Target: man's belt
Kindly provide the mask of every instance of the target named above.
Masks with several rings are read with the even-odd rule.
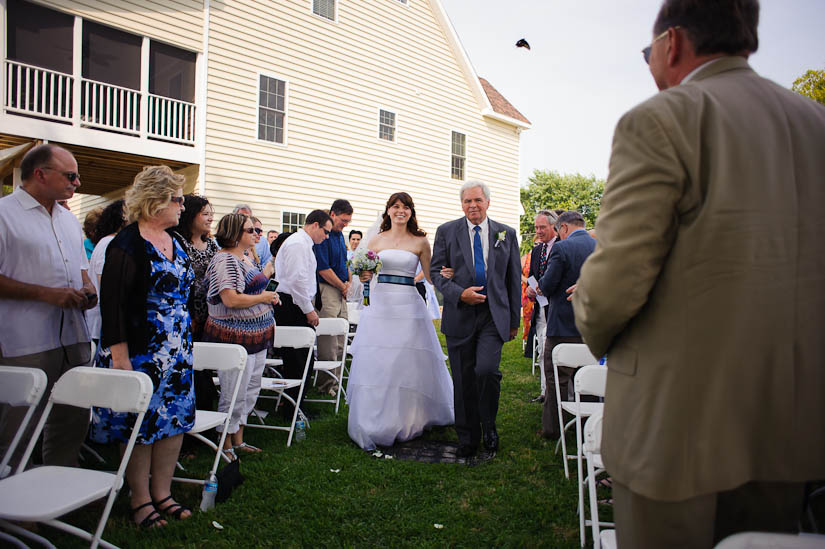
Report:
[[[414,284],[414,279],[413,277],[393,275],[379,274],[378,277],[378,283],[388,283],[393,284],[413,286]]]

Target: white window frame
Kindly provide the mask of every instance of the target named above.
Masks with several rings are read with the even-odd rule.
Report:
[[[450,179],[456,181],[467,181],[467,171],[469,152],[469,133],[463,130],[457,129],[451,129],[449,140],[449,159],[450,157],[449,169]],[[464,153],[463,178],[460,179],[453,177],[453,133],[463,134],[464,138]]]
[[[255,91],[255,119],[256,121],[254,133],[256,141],[260,143],[264,143],[272,146],[285,147],[288,145],[289,106],[290,98],[290,84],[289,80],[273,73],[262,72],[258,71],[256,76]],[[261,109],[260,98],[261,89],[260,82],[262,76],[282,81],[285,85],[284,94],[284,114],[283,143],[279,143],[275,141],[271,141],[259,138],[260,114],[260,107]]]
[[[309,212],[305,213],[303,208],[293,208],[291,207],[288,209],[285,208],[281,210],[281,233],[286,232],[285,218],[287,214],[299,216],[299,223],[295,229],[296,230],[303,227],[304,223],[300,221],[300,216],[304,216],[304,221]],[[292,226],[291,222],[289,226]]]
[[[309,11],[311,15],[318,18],[331,23],[338,23],[338,12],[339,4],[340,0],[333,0],[333,8],[334,16],[332,20],[324,16],[318,14],[314,12],[314,0],[309,0]]]
[[[399,114],[397,109],[386,107],[378,107],[377,112],[377,139],[383,143],[397,143],[398,139],[399,123]],[[394,115],[393,138],[392,140],[388,140],[381,137],[381,128],[382,124],[381,119],[381,113],[382,111],[390,113]]]

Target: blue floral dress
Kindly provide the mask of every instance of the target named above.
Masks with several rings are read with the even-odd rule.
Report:
[[[130,359],[133,369],[147,374],[153,382],[154,391],[137,440],[140,444],[151,444],[161,439],[187,432],[194,426],[195,402],[193,386],[193,347],[190,328],[190,317],[187,307],[189,288],[195,277],[184,250],[174,238],[174,258],[170,261],[149,242],[145,242],[150,260],[150,287],[147,298],[148,321],[154,328],[144,348],[129,349]],[[132,427],[136,418],[135,414],[117,413],[105,408],[94,408],[91,429],[92,439],[99,442],[127,442]],[[96,359],[98,367],[112,368],[112,356],[109,348],[102,348]]]

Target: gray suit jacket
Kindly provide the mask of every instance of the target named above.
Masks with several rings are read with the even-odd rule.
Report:
[[[431,277],[434,284],[443,295],[444,303],[442,315],[441,330],[445,335],[453,337],[466,337],[472,333],[474,325],[472,307],[460,301],[460,296],[464,289],[475,285],[475,275],[472,249],[468,234],[465,217],[440,225],[436,233],[431,264]],[[487,299],[496,328],[503,341],[508,341],[510,329],[519,328],[520,320],[521,269],[518,240],[513,229],[489,219],[489,247],[487,263]],[[453,278],[445,279],[439,274],[442,266],[452,267],[455,271]],[[505,236],[499,243],[497,235],[503,232]]]
[[[595,356],[609,355],[602,452],[606,468],[616,480],[647,498],[673,501],[730,489],[751,481],[791,482],[825,478],[825,174],[825,107],[758,76],[742,57],[726,57],[701,68],[693,80],[660,93],[628,112],[617,125],[606,187],[597,224],[598,246],[583,266],[573,301],[577,327]]]

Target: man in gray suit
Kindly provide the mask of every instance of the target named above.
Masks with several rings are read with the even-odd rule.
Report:
[[[485,449],[495,453],[499,445],[496,421],[499,400],[501,373],[499,367],[502,345],[515,337],[520,323],[520,263],[519,246],[514,229],[490,219],[485,215],[490,203],[490,190],[483,182],[469,181],[461,187],[460,196],[465,217],[441,225],[436,232],[431,265],[431,278],[444,297],[441,331],[445,334],[454,384],[455,404],[455,423],[460,445],[457,454],[461,458],[476,454],[483,432]],[[451,279],[441,276],[441,267],[450,267],[455,271]]]
[[[594,355],[609,357],[601,455],[613,479],[614,517],[619,547],[708,547],[730,534],[741,530],[794,531],[799,525],[805,481],[825,478],[825,259],[822,237],[825,232],[825,107],[758,76],[746,62],[749,54],[757,50],[757,0],[665,0],[654,24],[651,45],[643,51],[660,93],[626,113],[616,127],[608,179],[597,224],[598,246],[583,266],[573,301],[577,327]]]

